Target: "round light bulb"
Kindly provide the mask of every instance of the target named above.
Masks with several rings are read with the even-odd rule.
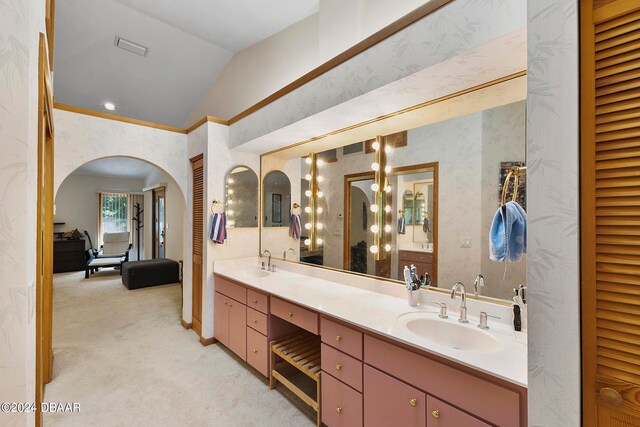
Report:
[[[379,191],[379,187],[380,188],[378,184],[377,183],[373,183],[371,186],[371,190],[375,192]]]
[[[227,213],[227,215],[233,215],[234,211],[232,210],[228,210]]]
[[[378,141],[377,140],[372,143],[372,147],[374,150],[378,150],[380,147],[380,145]]]
[[[229,220],[225,223],[229,226],[233,226],[235,223],[235,221],[231,220]]]
[[[378,212],[379,208],[380,207],[376,204],[372,204],[370,207],[370,210],[375,213]]]
[[[380,167],[380,166],[377,162],[373,162],[371,165],[372,170],[374,171],[378,171]]]
[[[321,238],[318,238],[316,241],[317,244],[320,245],[324,242],[323,241]]]
[[[324,161],[321,159],[317,159],[316,164],[317,166],[321,166],[324,165]]]
[[[378,246],[374,245],[373,244],[370,248],[370,252],[374,254],[378,253]]]
[[[393,150],[391,146],[387,145],[385,147],[385,153],[390,154]]]
[[[384,229],[386,233],[392,232],[391,231],[391,225],[387,224],[388,225],[385,225]]]
[[[387,174],[391,172],[392,170],[391,166],[390,165],[386,165],[388,166],[385,166],[385,173],[387,173]]]
[[[317,223],[316,226],[317,230],[322,230],[323,226],[323,224],[321,223]]]
[[[309,230],[310,228],[311,230],[311,225],[310,223],[306,223],[305,225],[305,229]]]
[[[318,197],[321,198],[322,198],[324,194],[323,193],[322,191],[319,191],[317,194]]]
[[[235,192],[231,189],[229,189],[228,192],[228,194],[232,194]]]
[[[392,188],[390,185],[387,185],[384,190],[388,193],[391,192]]]
[[[233,204],[233,200],[228,200],[228,204],[231,205]]]
[[[311,240],[309,239],[305,239],[304,242],[305,245],[309,246],[311,244]]]
[[[319,175],[318,177],[317,175],[317,180],[318,182],[322,182],[324,181],[324,177]]]
[[[370,228],[371,232],[374,233],[378,233],[379,229],[378,225],[372,225]]]
[[[323,212],[323,208],[322,207],[318,207],[317,209],[317,213],[320,214]]]
[[[391,246],[390,244],[386,244],[385,247],[385,251],[389,252],[391,250]]]
[[[307,197],[311,197],[312,193],[311,190],[307,190],[306,189],[305,194]]]
[[[307,206],[308,207],[304,207],[306,208],[304,209],[306,213],[310,213],[311,211],[311,207]]]
[[[227,181],[228,184],[233,184],[235,182],[233,178],[229,178]]]
[[[385,212],[387,213],[391,212],[391,206],[387,205],[385,207]]]
[[[305,160],[306,164],[310,164],[312,163],[312,159],[309,157],[308,156]]]
[[[311,174],[306,174],[305,177],[306,180],[309,181],[310,181],[312,177]]]

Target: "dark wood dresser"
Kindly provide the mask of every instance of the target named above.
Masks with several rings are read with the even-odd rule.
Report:
[[[84,270],[86,261],[85,256],[85,239],[75,240],[65,240],[55,239],[53,243],[53,272],[56,273],[78,271]]]
[[[407,250],[399,250],[399,258],[398,273],[399,277],[398,280],[404,280],[403,273],[404,266],[415,265],[419,275],[423,275],[426,271],[430,275],[431,279],[434,283],[437,283],[434,276],[433,259],[433,253],[429,252],[423,252]]]

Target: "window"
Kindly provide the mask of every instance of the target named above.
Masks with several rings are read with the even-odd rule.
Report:
[[[99,239],[102,240],[103,233],[108,233],[130,231],[129,210],[129,195],[120,193],[100,193],[100,222],[99,226],[100,234]]]

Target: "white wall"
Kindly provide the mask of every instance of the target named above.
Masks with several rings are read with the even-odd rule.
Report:
[[[55,211],[54,222],[65,222],[65,224],[55,226],[54,231],[66,231],[77,229],[82,233],[86,229],[91,237],[94,248],[98,248],[99,244],[98,227],[99,204],[98,197],[98,192],[116,192],[129,193],[142,191],[145,182],[141,179],[130,179],[101,177],[72,174],[66,178],[60,187],[55,197]],[[90,248],[87,240],[85,247]]]
[[[0,131],[0,311],[0,334],[2,341],[0,348],[0,402],[34,402],[35,395],[35,271],[37,148],[38,42],[38,31],[44,31],[44,0],[0,0],[0,49],[7,60],[0,61]],[[0,412],[0,425],[28,426],[34,423],[34,413],[10,413]]]
[[[187,119],[184,126],[190,126],[207,114],[228,119],[258,102],[379,30],[425,3],[425,0],[397,0],[393,2],[381,0],[321,0],[319,12],[234,55],[218,78],[214,81]]]

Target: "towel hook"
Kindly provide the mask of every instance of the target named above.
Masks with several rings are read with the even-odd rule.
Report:
[[[224,206],[223,202],[217,199],[214,199],[212,202],[211,207],[210,209],[212,214],[218,213],[222,213]]]
[[[516,201],[518,193],[519,185],[519,178],[520,172],[526,172],[526,166],[522,167],[518,166],[512,166],[509,170],[505,179],[502,190],[501,201],[502,206],[506,205],[506,199],[507,193],[512,176],[513,178],[513,190],[512,201]]]

